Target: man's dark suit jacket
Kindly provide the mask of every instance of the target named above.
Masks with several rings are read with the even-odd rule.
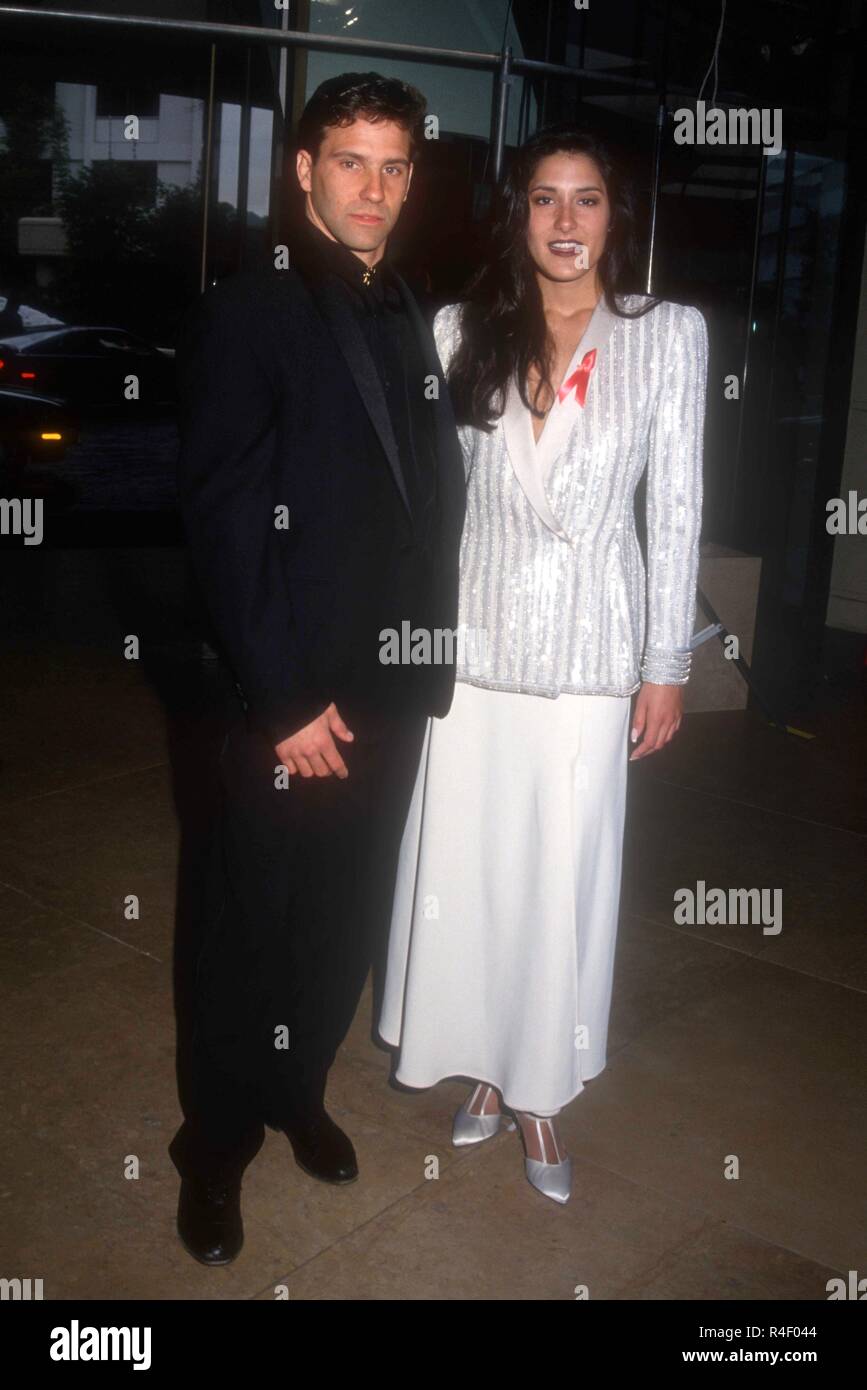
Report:
[[[301,267],[238,272],[205,292],[183,321],[176,357],[180,403],[179,495],[194,565],[220,641],[254,727],[275,745],[316,717],[332,700],[357,737],[388,713],[445,715],[453,695],[455,665],[385,666],[379,660],[382,628],[455,629],[457,624],[458,556],[465,506],[464,474],[456,428],[432,335],[404,281],[395,277],[429,374],[438,382],[438,398],[429,402],[437,463],[437,504],[424,530],[413,517],[382,385],[361,328],[335,276],[306,275]],[[276,508],[288,508],[288,530],[275,524]]]

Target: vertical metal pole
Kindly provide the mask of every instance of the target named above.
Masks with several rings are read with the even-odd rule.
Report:
[[[292,130],[297,129],[298,121],[305,105],[309,54],[307,49],[297,45],[293,50],[292,101],[291,120]],[[295,29],[301,31],[311,33],[311,0],[295,0]]]
[[[548,0],[546,24],[545,53],[545,62],[551,62],[551,41],[553,0]],[[546,124],[548,101],[549,79],[547,75],[543,78],[542,89],[542,103],[539,124],[541,128]]]
[[[661,161],[666,119],[666,106],[663,101],[658,108],[656,126],[651,214],[647,270],[645,291],[648,295],[652,294],[653,270],[661,168]]]
[[[279,52],[278,77],[278,97],[282,119],[282,129],[281,133],[284,138],[288,127],[289,118],[288,103],[288,67],[290,51],[286,45],[281,45]],[[288,33],[289,25],[289,10],[283,9],[280,16],[280,30]]]
[[[245,56],[245,73],[244,90],[239,133],[239,165],[237,199],[238,237],[238,267],[242,268],[245,264],[247,244],[247,219],[249,196],[249,176],[251,129],[251,50],[247,48]]]
[[[203,178],[202,248],[200,272],[200,293],[204,292],[206,285],[208,246],[209,215],[214,118],[215,77],[216,61],[216,44],[211,44],[209,85]]]
[[[753,314],[755,302],[764,205],[764,193],[767,163],[766,157],[761,153],[758,157],[758,170],[753,258],[740,390],[741,390],[736,447],[727,521],[729,531],[733,527],[735,519],[736,500],[738,496],[742,466],[744,419],[747,401],[747,385],[752,337]],[[780,236],[783,243],[785,231],[781,218]],[[792,151],[786,151],[788,159]]]
[[[285,167],[290,131],[288,86],[289,60],[289,48],[285,45],[280,45],[275,98],[273,109],[271,175],[269,189],[269,210],[268,214],[269,244],[273,246],[282,240],[282,222],[284,210]],[[282,31],[289,31],[289,11],[285,9],[280,12],[280,27]]]
[[[494,180],[499,185],[502,173],[505,139],[505,131],[507,123],[512,52],[510,46],[503,49],[499,71],[495,98],[496,104],[494,137]]]
[[[646,293],[652,295],[653,269],[662,157],[667,111],[667,86],[671,9],[671,0],[666,0],[663,30],[662,60],[658,86],[658,105],[654,149],[653,181],[650,230],[646,284]]]

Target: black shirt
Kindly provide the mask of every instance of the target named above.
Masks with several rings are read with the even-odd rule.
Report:
[[[436,459],[433,408],[425,393],[427,369],[413,325],[408,317],[404,301],[386,252],[375,267],[369,268],[349,248],[329,238],[305,217],[293,240],[292,253],[302,269],[335,276],[343,286],[367,342],[381,382],[397,446],[412,516],[414,533],[420,539],[427,534],[436,498]]]

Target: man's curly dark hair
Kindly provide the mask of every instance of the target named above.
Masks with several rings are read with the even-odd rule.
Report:
[[[298,148],[307,150],[315,160],[318,155],[326,128],[337,126],[348,126],[358,119],[394,122],[409,132],[411,141],[411,156],[414,160],[420,147],[422,126],[427,106],[426,99],[418,89],[397,79],[384,77],[374,72],[350,73],[338,75],[321,83],[306,104],[299,121],[297,138]]]

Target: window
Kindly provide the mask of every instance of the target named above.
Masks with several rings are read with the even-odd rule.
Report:
[[[159,112],[159,94],[151,88],[140,85],[120,83],[118,84],[100,84],[97,89],[97,118],[121,119],[132,113],[142,119],[157,119]]]

